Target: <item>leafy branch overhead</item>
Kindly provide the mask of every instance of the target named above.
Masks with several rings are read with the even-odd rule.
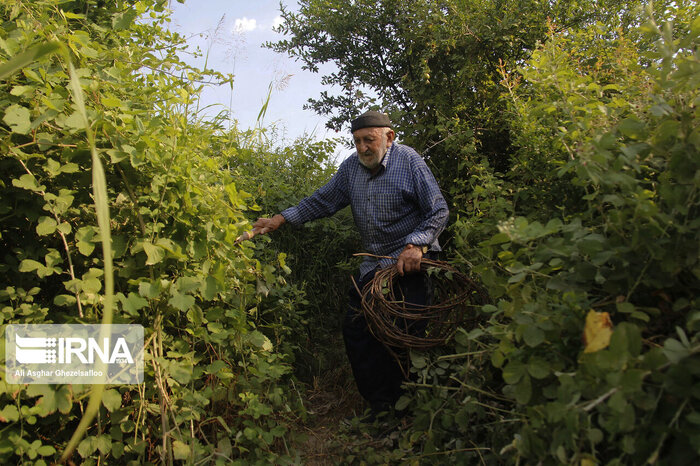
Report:
[[[351,119],[369,107],[378,107],[389,112],[405,141],[422,152],[431,147],[438,167],[455,167],[454,159],[466,147],[476,144],[482,153],[490,157],[492,163],[504,163],[509,153],[510,140],[504,102],[501,98],[499,63],[512,67],[523,63],[538,44],[547,39],[549,21],[559,29],[584,28],[598,21],[625,28],[637,25],[639,20],[634,11],[641,1],[611,2],[571,1],[479,2],[459,0],[428,1],[424,0],[363,0],[352,2],[336,0],[302,0],[297,12],[281,6],[283,22],[278,31],[289,37],[266,45],[301,61],[306,69],[319,72],[324,64],[322,80],[330,88],[319,96],[309,99],[308,107],[323,115],[331,116],[329,127],[342,130]],[[449,143],[437,144],[449,137]]]

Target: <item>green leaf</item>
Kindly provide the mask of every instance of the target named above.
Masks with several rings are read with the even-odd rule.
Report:
[[[52,446],[50,445],[42,445],[37,449],[37,453],[42,456],[50,456],[56,453],[56,449]]]
[[[504,367],[502,375],[505,382],[509,384],[514,384],[518,382],[524,375],[527,368],[522,362],[515,360],[510,362]]]
[[[681,342],[675,339],[669,338],[664,342],[663,353],[668,359],[671,363],[676,364],[686,357],[689,356],[690,352],[688,348],[684,346]]]
[[[618,312],[625,313],[631,313],[635,311],[635,307],[632,303],[626,302],[622,302],[620,303],[616,303],[616,307]]]
[[[37,228],[36,226],[37,235],[44,236],[52,234],[56,231],[57,223],[55,219],[47,216],[43,216],[39,218]]]
[[[23,96],[24,94],[28,94],[34,91],[38,87],[34,86],[22,85],[16,85],[18,86],[14,86],[10,92],[11,95],[18,96]]]
[[[177,289],[182,293],[188,293],[201,287],[201,280],[196,277],[186,276],[178,279],[176,283]]]
[[[121,407],[122,401],[122,397],[120,393],[115,389],[110,389],[104,391],[102,398],[102,404],[106,407],[108,411],[112,412]]]
[[[425,368],[427,365],[426,361],[425,356],[415,351],[411,351],[410,356],[411,362],[413,367],[420,369]]]
[[[594,444],[601,442],[604,438],[603,433],[601,430],[595,428],[591,428],[588,432],[588,439]]]
[[[76,111],[69,116],[63,119],[62,124],[63,127],[75,129],[81,129],[85,127],[83,116],[80,112]]]
[[[486,313],[493,313],[498,311],[498,308],[495,306],[491,304],[487,304],[482,306],[482,311]]]
[[[545,334],[540,328],[533,324],[530,324],[525,326],[523,333],[523,339],[526,344],[531,347],[535,347],[542,343],[545,339]]]
[[[227,363],[221,360],[217,360],[209,364],[206,369],[206,373],[211,374],[216,374],[222,370],[229,367]]]
[[[75,235],[76,244],[80,253],[85,256],[89,256],[94,251],[95,247],[94,241],[96,232],[95,228],[91,226],[88,226],[79,228]]]
[[[525,374],[519,383],[515,384],[514,391],[516,401],[520,404],[526,404],[530,401],[532,393],[532,384],[529,375]]]
[[[30,48],[24,52],[14,57],[0,66],[0,79],[4,79],[35,61],[48,54],[52,53],[60,48],[60,44],[57,42],[47,42],[49,43],[40,44]]]
[[[657,143],[666,141],[672,138],[677,138],[681,134],[680,127],[680,122],[673,120],[666,120],[657,127],[654,132],[654,137]]]
[[[56,392],[56,402],[59,413],[60,412],[63,414],[68,414],[71,410],[73,406],[71,389],[67,386],[63,384]]]
[[[97,448],[101,453],[106,455],[110,452],[112,445],[112,439],[109,434],[101,434],[97,439]]]
[[[57,411],[58,407],[56,396],[53,386],[47,386],[48,388],[42,390],[43,397],[42,395],[36,403],[36,407],[39,408],[37,414],[41,417],[45,417]]]
[[[223,291],[223,289],[220,285],[216,278],[208,275],[200,290],[203,298],[206,300],[213,300],[217,296],[219,292]]]
[[[143,247],[147,257],[146,265],[153,265],[158,263],[162,261],[165,255],[165,250],[161,247],[152,243],[144,242]]]
[[[72,295],[61,294],[55,296],[53,302],[56,306],[69,307],[75,305],[77,301],[76,297]]]
[[[66,235],[70,234],[72,230],[72,226],[68,223],[66,222],[62,222],[62,223],[58,225],[56,229],[60,232]]]
[[[3,120],[10,128],[15,133],[22,134],[26,134],[31,130],[30,110],[17,104],[12,104],[6,110]]]
[[[167,365],[167,370],[170,377],[171,377],[179,383],[185,385],[189,383],[192,377],[192,366],[186,362],[170,361]]]
[[[623,373],[620,381],[620,385],[622,389],[623,393],[630,394],[640,391],[642,387],[642,383],[646,372],[639,369],[629,369]]]
[[[13,179],[12,182],[13,186],[37,192],[45,190],[47,188],[43,185],[39,185],[39,184],[34,176],[30,174],[24,174],[18,179]]]
[[[272,345],[269,339],[265,335],[258,331],[253,331],[246,336],[246,340],[253,346],[261,349],[265,351],[269,351],[272,350]],[[414,361],[414,353],[412,353],[411,356],[412,361]],[[415,357],[421,357],[420,355]]]
[[[700,16],[694,18],[691,24],[691,32],[694,37],[696,37],[700,36]]]
[[[80,442],[77,448],[78,452],[82,458],[86,458],[91,455],[96,451],[97,447],[97,438],[93,436],[88,436]]]
[[[14,404],[6,404],[0,412],[0,422],[6,423],[11,422],[16,422],[19,418],[19,412],[17,408]]]
[[[135,424],[134,421],[128,418],[125,418],[120,424],[120,430],[125,433],[133,432],[135,428]]]
[[[138,13],[137,8],[129,8],[122,12],[116,14],[112,16],[112,26],[114,30],[120,30],[129,28],[137,17]]]
[[[411,397],[404,395],[399,398],[399,399],[396,403],[395,408],[400,411],[402,411],[408,407],[411,401]]]
[[[124,444],[120,442],[113,442],[111,446],[111,453],[114,458],[118,459],[122,457],[124,453]]]
[[[153,299],[157,297],[160,293],[162,289],[159,281],[154,281],[153,283],[144,281],[144,282],[139,283],[139,294],[144,297]]]
[[[109,108],[113,108],[118,107],[122,105],[122,101],[119,99],[113,96],[109,95],[109,96],[102,97],[101,102],[105,107]]]
[[[527,366],[528,372],[533,378],[538,379],[543,379],[547,377],[551,372],[550,365],[547,361],[541,358],[535,357],[531,357],[529,361]]]
[[[140,296],[131,291],[126,298],[121,292],[117,296],[121,303],[124,310],[131,315],[136,315],[140,309],[144,308],[148,305],[148,301]]]
[[[67,174],[79,172],[80,168],[78,164],[70,162],[66,164],[61,166],[61,170],[60,168],[61,173],[69,173]]]
[[[641,332],[638,326],[628,322],[623,322],[618,325],[615,328],[610,339],[610,348],[612,352],[619,355],[628,354],[634,357],[639,356],[642,347]]]
[[[44,265],[34,260],[30,259],[24,259],[20,264],[18,270],[21,272],[31,272],[37,270],[44,269],[45,267]]]
[[[624,119],[619,126],[619,129],[622,134],[632,139],[638,140],[646,137],[646,132],[644,123],[633,117]]]
[[[54,177],[60,173],[60,163],[55,160],[51,158],[47,158],[46,161],[44,168],[46,170],[50,177]]]
[[[169,299],[168,303],[175,308],[181,311],[186,311],[193,306],[195,302],[195,298],[193,296],[181,293],[176,293]]]
[[[185,460],[189,457],[190,453],[190,449],[188,445],[179,440],[175,440],[172,444],[173,451],[173,455],[176,460]]]
[[[616,412],[621,413],[626,409],[627,403],[626,396],[620,391],[616,391],[610,398],[607,403],[610,408]]]
[[[68,210],[72,205],[74,200],[73,191],[61,189],[59,193],[59,196],[53,199],[53,212],[57,214],[62,214]]]
[[[87,277],[83,279],[81,285],[82,290],[88,293],[97,294],[101,290],[102,286],[102,282],[98,278],[94,277]]]

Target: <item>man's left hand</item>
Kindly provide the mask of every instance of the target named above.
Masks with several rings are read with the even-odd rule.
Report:
[[[400,254],[396,265],[400,276],[404,276],[405,273],[412,273],[420,271],[420,264],[423,254],[420,246],[416,246],[409,243]]]

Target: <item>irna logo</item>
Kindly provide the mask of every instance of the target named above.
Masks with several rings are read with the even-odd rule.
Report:
[[[104,338],[101,346],[95,338],[85,338],[71,337],[67,338],[24,337],[16,333],[15,337],[17,362],[25,364],[48,364],[52,363],[65,364],[71,364],[74,358],[84,364],[93,364],[96,358],[107,364],[122,363],[134,364],[134,361],[125,339],[123,337],[117,338],[114,345],[110,345],[110,338]]]
[[[144,330],[141,325],[116,324],[110,325],[88,324],[11,324],[4,327],[6,355],[5,373],[7,382],[14,384],[39,383],[50,384],[58,383],[103,384],[137,384],[143,382],[143,338]]]

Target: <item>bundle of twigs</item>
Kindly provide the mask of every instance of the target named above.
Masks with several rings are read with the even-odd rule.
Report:
[[[372,334],[388,348],[401,348],[424,349],[442,345],[453,336],[458,326],[466,326],[478,318],[480,307],[488,302],[488,296],[482,287],[466,275],[445,262],[423,258],[421,262],[421,270],[428,274],[432,288],[432,299],[428,305],[409,304],[405,302],[398,285],[399,275],[395,265],[379,270],[371,281],[360,291],[362,311]]]

